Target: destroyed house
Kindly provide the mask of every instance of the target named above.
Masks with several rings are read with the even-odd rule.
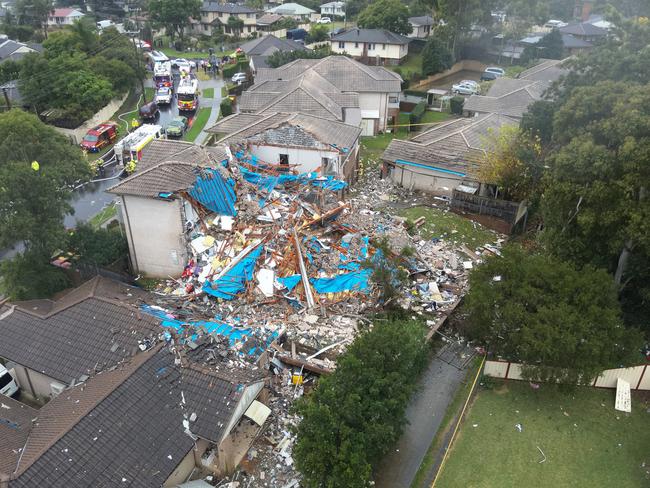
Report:
[[[485,95],[473,95],[466,99],[462,109],[469,115],[484,114],[500,114],[510,117],[521,118],[531,104],[538,100],[542,100],[546,92],[553,82],[557,80],[567,72],[561,65],[564,60],[545,60],[539,64],[521,73],[518,78],[512,78],[502,77],[495,80]]]
[[[227,155],[221,147],[203,148],[189,143],[167,140],[154,140],[143,152],[143,156],[134,174],[109,189],[108,192],[118,195],[121,201],[121,210],[130,253],[132,267],[135,272],[155,277],[163,277],[180,274],[187,260],[186,243],[186,232],[192,229],[198,220],[196,200],[204,196],[217,206],[222,199],[222,191],[231,194],[227,184],[215,187],[207,183],[203,185],[198,181],[202,175],[207,178],[213,174],[211,168],[220,167]],[[220,179],[209,179],[216,184]]]
[[[95,294],[109,294],[116,297],[115,290],[128,291],[124,285],[98,278],[70,293],[68,302],[39,305],[31,301],[32,306],[50,307],[54,315],[73,310],[66,330],[54,330],[65,335],[58,341],[47,333],[48,325],[40,328],[51,348],[31,347],[37,340],[29,326],[26,331],[0,329],[0,340],[7,355],[6,343],[17,344],[21,338],[26,350],[23,357],[36,354],[31,365],[39,365],[46,373],[61,379],[73,376],[68,385],[62,385],[58,395],[38,410],[9,398],[3,399],[0,414],[0,488],[41,486],[56,487],[122,486],[141,487],[175,486],[186,480],[197,466],[216,473],[224,473],[239,463],[242,453],[231,447],[236,445],[234,428],[245,425],[256,434],[257,424],[242,417],[247,416],[262,424],[266,417],[253,417],[249,410],[263,387],[265,372],[259,367],[238,365],[220,355],[217,341],[212,337],[194,334],[195,342],[160,341],[163,330],[158,320],[130,305],[120,305],[135,311],[135,318],[147,325],[146,332],[151,333],[146,341],[136,341],[141,335],[135,328],[131,334],[135,347],[125,347],[129,354],[117,354],[123,350],[111,347],[102,328],[118,340],[127,343],[120,329],[125,318],[117,312],[109,324],[98,306],[89,317],[81,306],[91,287]],[[22,313],[17,305],[2,308],[0,324],[12,316],[3,315],[13,307],[12,315]],[[123,297],[126,302],[147,294],[131,288]],[[94,356],[98,365],[90,371],[85,360]],[[202,458],[207,451],[219,453],[207,462]],[[29,383],[19,384],[29,393]],[[102,354],[102,349],[116,354]],[[9,362],[10,371],[17,371]],[[96,323],[90,328],[91,317]]]
[[[257,70],[254,87],[243,93],[240,102],[240,111],[253,113],[278,112],[312,114],[336,120],[361,127],[363,136],[373,135],[386,130],[391,119],[396,118],[398,114],[402,80],[400,76],[384,67],[368,66],[345,56],[329,56],[322,59],[299,59],[274,69],[264,68]]]
[[[477,173],[478,168],[487,150],[490,135],[496,133],[503,125],[518,125],[517,119],[497,114],[487,114],[472,118],[461,118],[440,124],[418,135],[410,140],[392,140],[382,156],[383,161],[382,176],[390,179],[396,183],[407,188],[420,190],[450,197],[454,189],[460,186],[471,188],[473,192],[478,191],[480,180]]]
[[[270,113],[268,114],[236,114],[225,118],[215,124],[208,132],[226,134],[218,143],[232,146],[244,146],[246,150],[263,162],[275,164],[285,164],[301,173],[315,172],[323,176],[332,176],[350,182],[355,181],[358,162],[359,139],[361,128],[316,116],[303,114]]]

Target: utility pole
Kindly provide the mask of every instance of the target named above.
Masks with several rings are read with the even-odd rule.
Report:
[[[11,105],[11,102],[8,96],[7,91],[7,87],[2,87],[2,89],[7,106],[10,111],[12,107]]]
[[[138,75],[140,82],[141,90],[143,99],[143,103],[147,103],[143,77],[141,75],[141,56],[135,41],[135,36],[140,33],[139,24],[134,23],[138,28],[135,32],[127,32],[128,35],[131,35],[132,40],[136,57],[138,70]],[[130,5],[128,10],[131,10]]]

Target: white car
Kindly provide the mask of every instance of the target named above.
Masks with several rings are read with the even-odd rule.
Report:
[[[13,396],[17,393],[19,389],[14,378],[11,375],[7,369],[0,363],[0,394],[8,396]]]
[[[187,60],[183,58],[178,58],[173,60],[172,61],[172,66],[177,68],[179,71],[183,71],[187,73],[189,73],[190,72],[192,68],[191,63]]]
[[[155,102],[159,105],[171,104],[173,96],[172,90],[168,87],[160,87],[156,92],[155,98]]]
[[[498,77],[504,76],[506,71],[501,68],[497,67],[487,67],[485,70],[485,72],[493,73],[494,74]]]
[[[452,86],[452,93],[463,95],[471,95],[480,93],[480,89],[478,83],[474,81],[470,80],[462,80],[462,81]]]
[[[240,83],[246,81],[247,78],[246,73],[240,72],[239,72],[232,76],[231,81],[234,83]]]
[[[317,23],[322,24],[329,24],[333,21],[330,20],[332,19],[328,17],[321,17],[317,22]]]

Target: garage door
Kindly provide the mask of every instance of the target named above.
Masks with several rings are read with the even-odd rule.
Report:
[[[374,119],[362,119],[362,123],[361,125],[362,131],[361,135],[364,136],[373,136],[374,134]]]

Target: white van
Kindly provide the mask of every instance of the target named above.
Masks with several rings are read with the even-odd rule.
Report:
[[[14,396],[18,391],[18,387],[15,380],[4,366],[0,364],[0,394],[8,396]]]

